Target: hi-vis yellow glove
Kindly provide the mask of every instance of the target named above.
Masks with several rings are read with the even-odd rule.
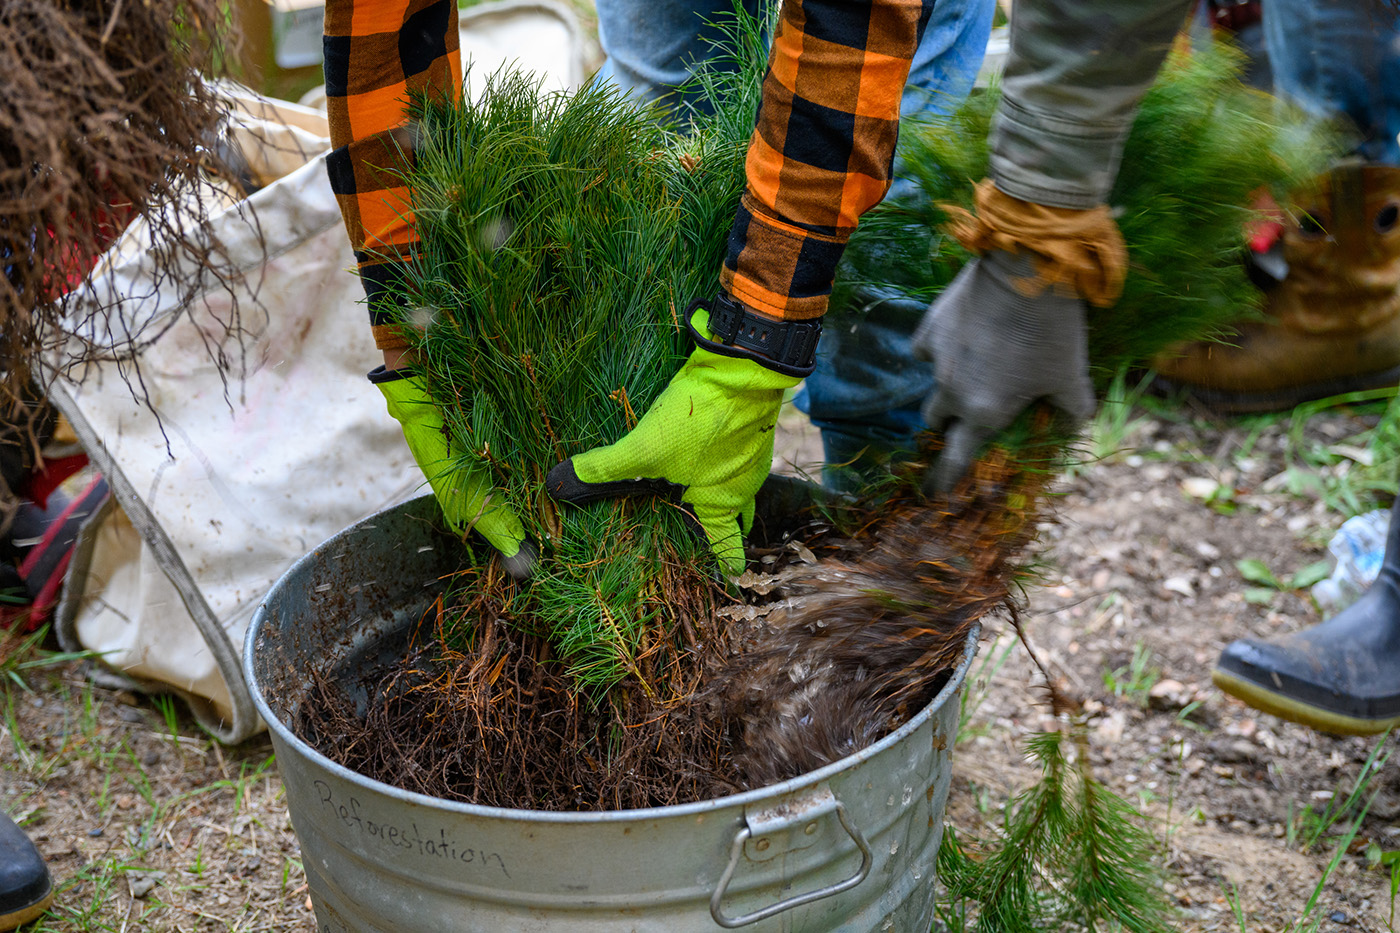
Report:
[[[736,576],[744,570],[743,536],[752,525],[755,495],[771,469],[776,424],[785,389],[795,386],[801,378],[776,373],[751,360],[725,356],[697,347],[635,428],[617,443],[589,450],[555,466],[547,476],[547,489],[556,499],[579,504],[614,496],[667,493],[676,486],[705,533],[724,571]]]
[[[399,371],[388,372],[381,367],[369,374],[370,381],[378,386],[385,397],[389,413],[400,423],[409,448],[432,488],[447,523],[454,532],[464,536],[474,530],[481,534],[502,556],[505,569],[518,580],[529,576],[536,559],[536,552],[516,515],[504,503],[504,497],[494,492],[486,467],[467,463],[452,454],[441,416],[418,378]]]

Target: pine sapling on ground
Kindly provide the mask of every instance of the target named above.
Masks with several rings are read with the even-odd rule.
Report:
[[[945,890],[939,918],[951,933],[1030,933],[1048,928],[1122,929],[1140,933],[1167,933],[1174,928],[1174,909],[1162,885],[1166,879],[1156,842],[1139,813],[1096,780],[1088,763],[1086,737],[1082,723],[1061,732],[1040,733],[1026,740],[1027,753],[1041,766],[1042,779],[1008,804],[1003,832],[994,840],[966,840],[948,826],[938,858],[938,876]]]

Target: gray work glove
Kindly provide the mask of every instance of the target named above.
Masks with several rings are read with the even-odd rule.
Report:
[[[921,410],[929,428],[945,433],[945,442],[940,457],[924,477],[926,493],[946,493],[954,487],[987,442],[1012,423],[1032,403],[1043,398],[1078,422],[1093,412],[1094,396],[1088,373],[1084,300],[1051,287],[1030,298],[1016,287],[1017,280],[1034,281],[1035,269],[1030,256],[993,251],[969,263],[926,312],[913,338],[915,356],[934,362],[936,384]]]

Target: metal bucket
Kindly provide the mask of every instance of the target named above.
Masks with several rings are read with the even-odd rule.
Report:
[[[291,567],[252,618],[243,657],[253,699],[269,726],[321,931],[551,933],[687,933],[738,928],[760,931],[923,933],[932,924],[935,857],[941,838],[959,708],[957,697],[978,641],[974,630],[947,685],[916,718],[875,745],[815,772],[768,788],[693,804],[633,811],[557,813],[472,806],[409,793],[363,777],[328,760],[288,730],[314,668],[350,687],[376,665],[401,655],[405,638],[461,557],[460,545],[438,531],[434,500],[427,496],[381,513],[342,532]]]

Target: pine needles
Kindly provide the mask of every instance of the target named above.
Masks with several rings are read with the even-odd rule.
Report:
[[[1101,924],[1138,933],[1166,933],[1172,929],[1173,908],[1163,889],[1156,842],[1135,810],[1092,777],[1082,742],[1070,757],[1065,746],[1070,737],[1058,732],[1032,735],[1026,749],[1042,768],[1042,779],[1009,804],[1003,835],[993,843],[960,840],[951,826],[946,829],[938,860],[938,875],[948,894],[939,918],[953,933],[1021,933],[1070,926],[1096,931]]]
[[[459,450],[485,465],[534,538],[546,545],[546,558],[526,588],[527,616],[552,643],[583,690],[598,697],[625,678],[654,690],[639,659],[674,631],[673,596],[657,588],[669,568],[693,568],[682,587],[704,592],[708,567],[705,549],[673,504],[652,500],[606,503],[585,509],[557,508],[543,491],[543,470],[572,454],[622,438],[684,360],[683,302],[712,290],[725,227],[717,219],[732,211],[742,186],[742,137],[732,101],[698,123],[685,141],[661,126],[653,112],[594,84],[571,96],[542,97],[526,77],[504,72],[493,77],[478,103],[418,100],[412,110],[420,140],[411,181],[422,247],[407,294],[423,370]]]

